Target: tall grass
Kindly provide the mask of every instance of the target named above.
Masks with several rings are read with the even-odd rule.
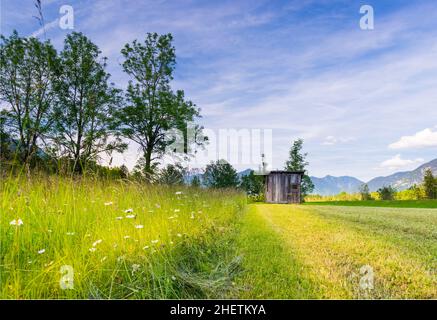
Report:
[[[229,190],[221,191],[144,185],[125,181],[107,181],[88,179],[72,179],[56,177],[34,176],[29,180],[19,177],[8,177],[1,182],[0,201],[0,298],[7,299],[46,298],[90,298],[94,299],[149,298],[198,298],[221,297],[232,288],[232,276],[238,269],[238,256],[231,245],[235,232],[235,224],[246,201],[245,196],[237,192]],[[61,289],[62,266],[71,266],[74,272],[73,289]],[[11,225],[11,221],[23,221],[22,225]]]

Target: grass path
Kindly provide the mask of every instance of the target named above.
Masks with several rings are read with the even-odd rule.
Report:
[[[251,207],[243,222],[239,245],[244,255],[244,267],[246,271],[239,279],[240,283],[245,285],[247,290],[242,293],[243,298],[432,298],[437,298],[436,264],[437,254],[437,216],[435,210],[427,209],[365,208],[316,206],[299,206],[258,204]],[[359,283],[363,275],[359,270],[364,266],[372,266],[374,274],[374,290],[361,290]]]

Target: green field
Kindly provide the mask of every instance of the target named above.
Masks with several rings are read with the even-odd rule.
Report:
[[[316,205],[339,206],[355,206],[378,207],[388,207],[411,208],[437,208],[437,200],[367,200],[363,201],[323,201],[305,202],[304,205]]]
[[[0,299],[46,298],[51,299],[81,298],[89,299],[220,298],[325,298],[330,299],[377,298],[437,298],[437,210],[418,208],[390,208],[314,205],[287,205],[247,204],[245,194],[230,190],[212,190],[147,186],[130,182],[40,177],[32,180],[7,178],[1,182],[0,197]],[[364,266],[373,270],[373,288],[364,288],[359,284],[363,276],[359,270]],[[70,266],[74,272],[73,287],[65,289],[65,266]],[[59,284],[63,280],[64,290]]]

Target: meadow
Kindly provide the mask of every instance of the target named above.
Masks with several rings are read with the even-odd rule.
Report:
[[[222,190],[203,192],[197,189],[156,186],[147,186],[125,181],[100,181],[84,178],[75,180],[55,177],[33,177],[31,181],[20,178],[6,178],[1,183],[0,202],[0,299],[17,299],[38,298],[51,299],[74,298],[97,299],[156,298],[192,298],[221,297],[232,288],[231,276],[238,266],[238,259],[228,242],[232,242],[235,222],[246,203],[245,195],[238,192]],[[72,288],[63,290],[59,284],[62,278],[64,288],[69,286],[67,273],[71,265],[74,274]]]
[[[437,299],[437,212],[433,209],[414,209],[320,206],[258,204],[251,206],[243,224],[240,247],[246,258],[242,266],[247,272],[240,274],[239,284],[246,287],[239,297],[254,298],[366,299],[403,299],[408,298]],[[368,280],[368,276],[372,276],[372,288]]]
[[[131,181],[35,176],[28,180],[22,177],[10,177],[2,180],[0,194],[0,299],[102,299],[227,298],[346,299],[437,298],[437,211],[432,208],[396,208],[326,205],[296,205],[248,204],[244,194],[234,190],[175,187],[139,184]],[[372,270],[374,280],[370,289],[361,287],[363,266]],[[64,277],[70,271],[74,272],[74,278]]]
[[[345,200],[343,201],[319,201],[305,202],[304,205],[313,205],[340,206],[379,207],[386,207],[409,208],[437,208],[437,200]]]

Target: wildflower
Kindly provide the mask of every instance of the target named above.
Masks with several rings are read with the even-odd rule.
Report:
[[[175,216],[171,216],[167,219],[171,219],[170,220],[175,218],[173,217]]]
[[[138,264],[133,264],[132,267],[132,274],[133,274],[139,270],[140,269],[140,265]]]
[[[175,243],[172,241],[170,241],[170,245],[173,245]]]
[[[115,220],[122,220],[124,218],[120,216],[115,218],[117,219]]]
[[[191,217],[189,218],[194,219],[195,217],[193,213],[192,213],[191,212]]]
[[[67,232],[66,235],[71,236],[75,235],[75,232]]]
[[[180,209],[175,209],[174,212],[180,212]]]
[[[126,218],[131,219],[135,218],[137,216],[133,215],[127,215]]]
[[[152,240],[151,243],[154,244],[158,243],[160,241],[158,240]]]
[[[137,229],[141,229],[145,226],[141,225],[136,225],[135,228]]]
[[[113,205],[113,202],[105,202],[104,205],[107,206]]]
[[[129,239],[131,237],[127,235],[123,237],[125,238],[123,239]]]
[[[131,208],[127,209],[123,212],[128,213],[132,213],[133,211],[133,209]]]
[[[178,233],[177,235],[178,237],[182,237],[182,234]]]
[[[149,245],[148,247],[147,245],[143,247],[144,250],[149,249]]]
[[[103,241],[100,239],[96,241],[95,241],[92,246],[95,247]]]
[[[19,218],[16,219],[11,221],[10,224],[11,225],[19,226],[23,225],[23,221]]]
[[[175,192],[176,195],[181,195],[183,193],[180,191]]]
[[[90,252],[94,252],[97,250],[95,249],[97,248],[93,247],[89,249]]]
[[[49,232],[47,233],[52,233],[52,230],[50,229],[46,230]]]
[[[46,250],[44,249],[42,249],[38,251],[38,254],[42,254],[45,253]]]
[[[174,282],[176,279],[176,277],[175,276],[171,276],[171,278]]]

